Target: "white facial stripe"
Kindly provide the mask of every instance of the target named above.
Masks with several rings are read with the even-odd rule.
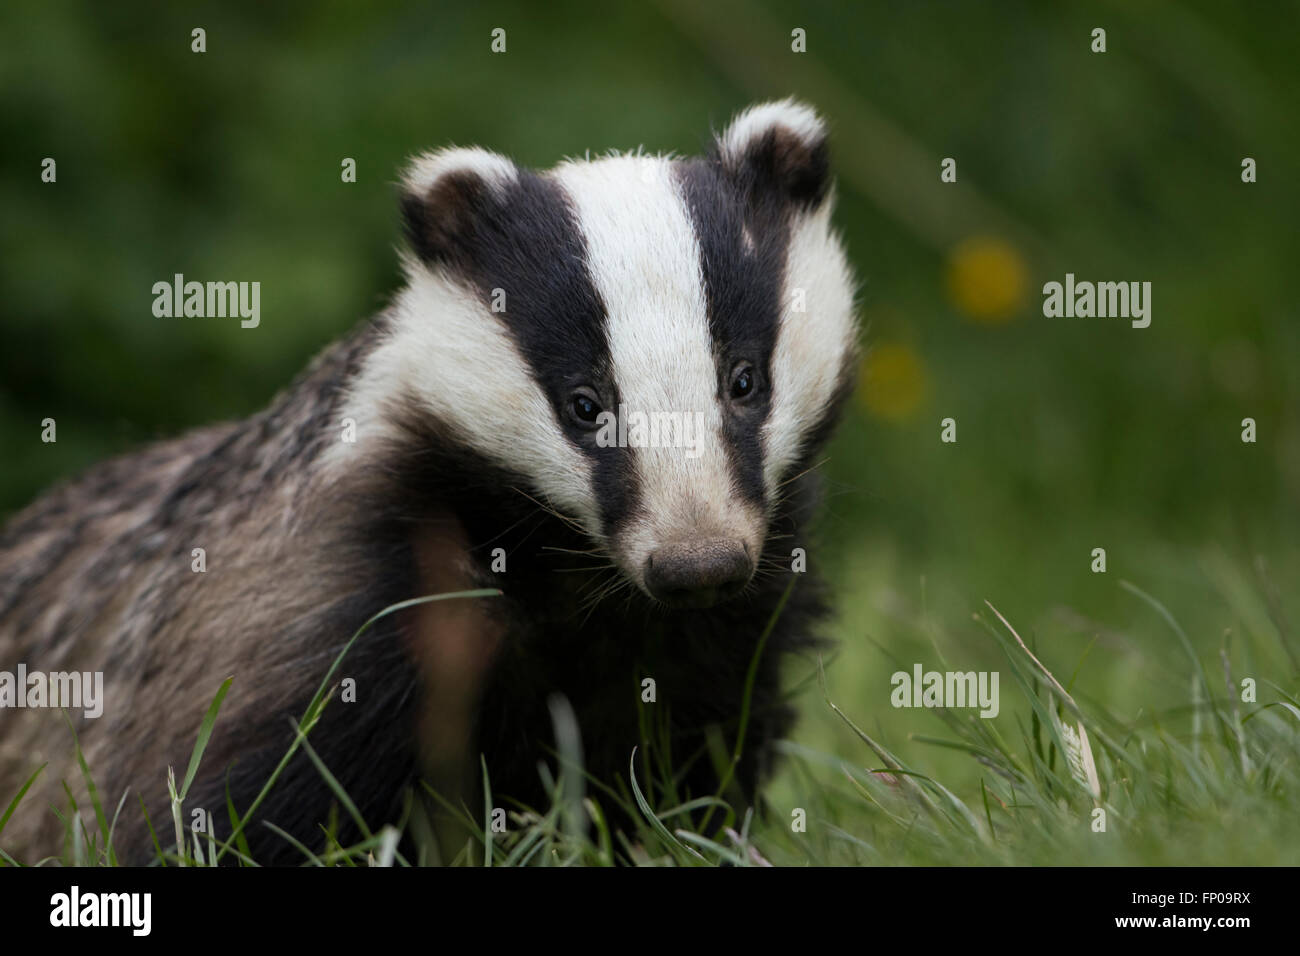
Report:
[[[764,520],[735,493],[721,429],[722,420],[699,248],[685,201],[679,192],[670,161],[660,157],[622,156],[560,166],[554,174],[570,197],[587,244],[589,271],[608,311],[606,330],[615,378],[625,409],[649,414],[669,412],[686,413],[704,425],[694,450],[681,447],[637,447],[631,452],[637,464],[639,510],[620,542],[628,566],[639,569],[655,546],[698,536],[743,538],[756,558]]]
[[[416,395],[433,415],[445,422],[496,465],[528,475],[550,505],[579,521],[593,536],[600,537],[600,523],[594,499],[588,460],[562,435],[549,401],[498,319],[469,291],[417,264],[407,262],[408,284],[392,309],[394,325],[385,341],[370,355],[344,406],[357,423],[357,443],[338,442],[330,454],[333,463],[366,455],[367,442],[387,437],[383,403],[406,390]]]
[[[773,498],[783,474],[799,457],[805,435],[820,419],[838,384],[845,358],[856,353],[856,333],[853,315],[853,282],[841,247],[829,226],[831,203],[828,199],[816,214],[797,218],[792,226],[776,344],[771,362],[773,402],[764,426],[764,480],[769,499]],[[803,290],[804,312],[793,312],[796,290]]]

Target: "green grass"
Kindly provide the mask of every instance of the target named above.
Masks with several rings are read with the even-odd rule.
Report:
[[[545,807],[496,807],[485,764],[482,807],[454,806],[430,790],[428,796],[442,808],[439,847],[425,803],[412,799],[399,825],[372,829],[308,741],[332,693],[331,683],[346,647],[297,725],[296,739],[261,794],[242,814],[228,801],[231,836],[222,841],[184,827],[184,804],[231,681],[220,687],[204,719],[181,786],[169,771],[172,832],[165,843],[150,821],[158,864],[203,867],[229,856],[243,865],[255,865],[243,836],[246,825],[267,826],[301,850],[303,865],[417,865],[441,860],[456,865],[1047,865],[1295,864],[1300,846],[1300,703],[1293,688],[1257,679],[1257,702],[1243,702],[1234,657],[1259,663],[1290,655],[1281,629],[1271,647],[1228,640],[1214,653],[1199,653],[1179,621],[1161,602],[1126,581],[1118,586],[1150,612],[1149,624],[1169,630],[1180,653],[1170,660],[1151,659],[1186,688],[1184,699],[1158,711],[1142,705],[1127,715],[1071,689],[1089,666],[1088,656],[1055,673],[1052,653],[1031,647],[990,603],[973,620],[1000,657],[1001,712],[991,720],[942,707],[911,714],[917,728],[892,745],[864,727],[872,706],[856,707],[828,696],[825,661],[818,657],[791,693],[832,720],[837,732],[816,748],[801,738],[780,742],[785,767],[765,795],[763,812],[738,815],[725,799],[731,770],[743,752],[745,700],[737,727],[714,733],[712,752],[722,783],[718,794],[687,800],[678,792],[663,735],[647,705],[641,746],[629,753],[628,775],[611,786],[588,778],[582,770],[580,730],[566,700],[553,698],[554,764],[539,769],[550,800]],[[335,812],[321,824],[325,850],[310,850],[255,811],[297,749],[304,750],[336,797]],[[127,796],[108,814],[72,734],[92,806],[51,808],[65,823],[65,853],[37,864],[115,866],[114,828]],[[387,608],[359,630],[353,641],[380,617],[416,602],[493,595],[491,591],[427,597]],[[353,819],[364,839],[344,847],[336,838],[341,813]],[[638,819],[636,833],[613,831],[606,821],[616,807]],[[30,779],[0,816],[0,837],[26,794]],[[410,830],[417,852],[412,860],[397,849],[402,830]],[[935,753],[945,756],[946,780],[929,768]],[[20,863],[0,850],[3,865]]]

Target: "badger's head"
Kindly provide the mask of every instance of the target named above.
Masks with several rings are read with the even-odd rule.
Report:
[[[422,156],[411,165],[402,184],[402,209],[413,254],[407,264],[409,283],[394,307],[381,388],[402,387],[477,453],[529,483],[529,493],[578,524],[640,590],[668,606],[706,606],[739,593],[754,574],[782,488],[824,440],[851,379],[856,341],[851,274],[831,226],[828,154],[824,125],[809,107],[785,100],[756,106],[738,116],[703,159],[630,154],[568,161],[547,172],[532,172],[483,149],[449,149]]]

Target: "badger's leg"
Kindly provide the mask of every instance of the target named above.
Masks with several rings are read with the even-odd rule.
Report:
[[[408,611],[403,629],[421,681],[421,704],[417,712],[415,739],[417,766],[425,784],[455,806],[476,807],[479,776],[476,741],[477,712],[487,674],[501,646],[504,629],[503,618],[493,610],[489,599],[428,602]],[[485,582],[470,553],[468,540],[462,525],[448,513],[426,523],[415,534],[413,545],[421,594],[430,595],[456,592],[483,586]],[[434,808],[435,835],[445,861],[466,838],[466,831],[439,808]]]

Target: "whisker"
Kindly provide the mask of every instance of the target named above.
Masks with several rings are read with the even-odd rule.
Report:
[[[554,546],[542,545],[539,550],[551,551],[568,554],[584,556],[607,556],[605,549],[599,547],[591,549],[584,550],[563,548]]]
[[[578,610],[586,612],[580,626],[584,626],[598,607],[632,582],[617,572],[611,581],[605,582],[586,598]]]
[[[572,518],[563,514],[550,505],[540,501],[516,486],[511,486],[511,490],[515,491],[531,501],[543,510],[557,518],[574,530],[588,537],[588,531]]]
[[[779,483],[775,488],[779,489],[793,482],[826,464],[830,459],[827,457],[809,467],[803,471]]]

